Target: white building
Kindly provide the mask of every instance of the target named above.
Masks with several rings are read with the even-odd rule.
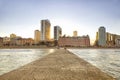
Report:
[[[106,46],[106,31],[105,27],[101,26],[98,31],[98,45],[100,46],[104,46],[102,47]]]

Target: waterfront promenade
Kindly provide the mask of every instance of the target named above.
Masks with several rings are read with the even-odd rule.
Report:
[[[117,80],[113,78],[105,73],[101,72],[99,69],[87,62],[66,50],[62,49],[56,49],[55,52],[52,53],[42,58],[28,64],[20,68],[5,74],[0,76],[0,80]]]

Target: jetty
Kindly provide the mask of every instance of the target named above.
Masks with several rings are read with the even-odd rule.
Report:
[[[102,71],[91,64],[87,62],[81,58],[80,58],[74,54],[65,49],[55,49],[55,51],[54,52],[49,54],[46,56],[28,64],[10,72],[4,74],[0,76],[0,80],[117,80],[115,79],[111,76],[103,72]]]

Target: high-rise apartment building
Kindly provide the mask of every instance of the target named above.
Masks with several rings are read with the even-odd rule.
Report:
[[[51,27],[50,21],[46,19],[47,20],[41,20],[41,40],[44,41],[49,41],[50,39],[50,25]]]
[[[98,32],[96,32],[96,41],[98,41]]]
[[[94,46],[98,46],[98,32],[96,32],[96,39],[94,43]]]
[[[59,38],[62,34],[62,29],[58,26],[54,26],[54,40],[58,40]]]
[[[105,27],[101,26],[98,31],[98,45],[101,46],[106,46],[106,31]]]
[[[73,37],[77,37],[78,35],[77,36],[77,31],[73,31]]]
[[[40,31],[39,30],[35,30],[34,35],[34,43],[37,44],[40,42]]]

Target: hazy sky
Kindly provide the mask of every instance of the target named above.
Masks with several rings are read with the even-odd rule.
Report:
[[[112,33],[119,34],[120,34],[120,0],[0,0],[0,37],[9,36],[9,34],[14,33],[19,36],[26,37],[34,37],[34,30],[39,29],[40,31],[40,20],[45,19],[49,19],[51,23],[51,37],[53,37],[53,26],[57,25],[61,26],[63,33],[64,34],[72,36],[74,30],[77,30],[79,36],[86,35],[88,34],[90,36],[91,40],[95,39],[96,32],[100,26],[105,26],[107,31]]]

